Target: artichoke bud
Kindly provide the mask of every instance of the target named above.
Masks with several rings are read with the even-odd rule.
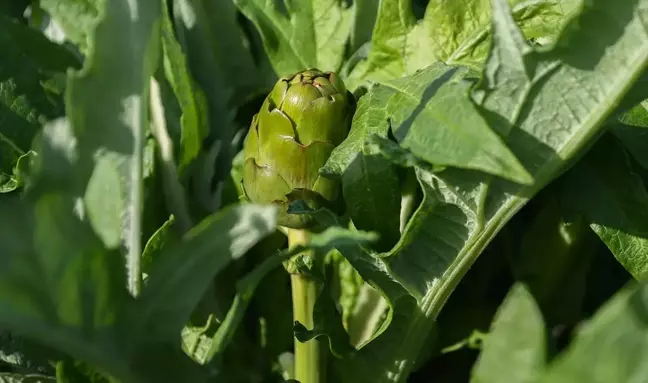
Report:
[[[279,225],[299,229],[312,227],[314,219],[307,214],[292,214],[287,211],[290,203],[295,200],[304,200],[313,210],[322,207],[338,210],[341,204],[339,181],[319,176],[319,169],[325,164],[334,148],[342,142],[348,134],[355,109],[355,99],[338,76],[332,72],[323,72],[316,69],[308,70],[279,79],[270,93],[265,99],[260,111],[253,118],[244,146],[243,190],[250,201],[255,203],[276,204],[280,207]]]

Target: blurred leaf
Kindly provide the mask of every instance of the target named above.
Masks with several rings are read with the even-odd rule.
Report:
[[[607,246],[621,264],[637,279],[642,281],[648,278],[648,219],[648,193],[642,181],[633,171],[621,146],[613,137],[604,136],[588,154],[566,177],[563,194],[567,200],[566,204],[575,210],[582,212],[590,226]]]
[[[239,258],[258,241],[275,230],[276,223],[275,208],[247,205],[228,208],[207,218],[185,235],[183,241],[163,250],[159,257],[159,262],[152,265],[141,300],[142,317],[148,321],[154,336],[171,336],[179,331],[185,323],[196,305],[216,274],[231,261]]]
[[[577,333],[568,349],[556,358],[538,382],[563,383],[580,381],[595,382],[622,382],[643,381],[648,374],[648,327],[648,289],[645,284],[633,285],[619,292],[596,313]]]
[[[648,122],[645,127],[641,127],[629,126],[621,124],[616,124],[611,127],[611,132],[616,136],[638,163],[646,169],[648,169],[648,150],[645,149],[648,148]]]
[[[125,344],[121,343],[131,335],[122,328],[128,296],[124,288],[123,267],[119,258],[105,251],[88,226],[80,221],[73,213],[73,201],[64,195],[52,193],[42,197],[32,207],[17,199],[7,199],[0,202],[1,215],[6,218],[0,221],[0,255],[5,266],[0,271],[0,322],[13,331],[70,354],[74,357],[101,366],[115,376],[131,380],[133,375],[128,366],[127,358],[135,343]]]
[[[235,78],[225,71],[223,64],[226,54],[218,50],[219,33],[216,29],[225,26],[232,26],[229,21],[221,25],[212,23],[212,14],[207,11],[210,7],[202,0],[178,0],[173,3],[173,11],[177,36],[187,58],[189,68],[199,87],[204,93],[206,100],[203,106],[198,97],[198,107],[203,107],[207,110],[198,110],[198,114],[206,113],[209,126],[208,137],[212,147],[217,148],[214,159],[207,152],[202,159],[211,170],[209,173],[203,170],[197,176],[197,182],[202,180],[209,189],[198,191],[211,195],[211,187],[215,188],[217,193],[221,190],[228,177],[232,158],[234,154],[231,147],[231,142],[234,136],[234,130],[233,119],[235,114],[232,105],[233,88],[236,83]],[[228,7],[228,1],[219,2],[217,7]],[[223,35],[232,36],[228,31]],[[218,210],[216,205],[211,211]],[[219,52],[224,54],[219,58]],[[203,200],[203,204],[209,203]]]
[[[170,216],[168,220],[159,228],[154,233],[147,242],[142,253],[142,268],[143,272],[147,273],[154,262],[158,262],[163,251],[169,246],[173,245],[179,241],[176,234],[173,231],[173,226],[175,222],[174,216]]]
[[[167,78],[178,101],[182,114],[180,118],[179,141],[173,143],[178,144],[175,148],[178,169],[178,173],[182,174],[186,167],[196,159],[202,147],[203,142],[209,131],[209,127],[205,110],[201,105],[205,103],[204,94],[196,85],[190,73],[182,48],[175,38],[172,21],[168,12],[168,0],[164,0],[163,5],[163,19],[161,31],[164,69]],[[178,121],[167,121],[167,125],[176,125]]]
[[[626,125],[647,128],[648,126],[648,100],[646,100],[637,105],[622,115],[619,119],[620,122]]]
[[[69,67],[78,68],[80,63],[73,54],[64,48],[51,42],[36,30],[0,15],[0,49],[3,53],[0,57],[0,192],[14,191],[20,184],[14,171],[18,159],[28,153],[35,135],[42,124],[51,119],[62,115],[64,111],[61,94],[63,86],[64,73]]]
[[[386,81],[385,85],[375,86],[360,100],[349,137],[334,150],[322,172],[335,175],[343,174],[359,151],[368,135],[375,134],[385,138],[390,127],[401,146],[429,163],[437,165],[450,165],[462,168],[480,170],[522,183],[530,183],[532,179],[501,139],[489,127],[467,95],[471,83],[464,80],[465,71],[455,67],[449,67],[441,63],[437,63],[414,75],[406,78]]]
[[[139,381],[153,372],[142,364],[141,341],[145,334],[138,315],[132,311],[134,305],[125,288],[123,258],[115,251],[107,251],[101,238],[111,245],[121,232],[121,222],[113,218],[122,212],[105,211],[105,206],[120,206],[121,195],[113,192],[124,167],[135,193],[130,205],[133,211],[129,245],[134,243],[135,262],[139,264],[140,216],[144,124],[147,118],[148,82],[157,61],[156,50],[159,4],[154,2],[142,7],[128,1],[108,1],[100,12],[96,29],[88,40],[93,46],[81,72],[70,72],[67,89],[66,108],[69,120],[61,118],[47,123],[37,144],[37,159],[27,193],[19,199],[2,200],[1,254],[4,267],[0,271],[0,321],[12,331],[64,352],[77,360],[86,362],[121,381]],[[181,359],[176,358],[174,363],[161,363],[156,367],[157,374],[170,374],[175,370],[189,377],[191,366],[180,370]],[[154,355],[162,362],[168,345],[159,344]]]
[[[619,119],[620,123],[611,125],[611,131],[623,144],[632,155],[644,168],[648,169],[648,151],[645,149],[648,148],[648,101],[644,101],[622,115]]]
[[[350,38],[350,52],[355,52],[359,49],[366,43],[371,41],[380,2],[371,0],[355,0],[353,11],[354,20]]]
[[[48,12],[51,17],[60,25],[65,33],[67,39],[78,45],[82,52],[87,53],[90,45],[91,45],[90,36],[95,27],[100,16],[100,10],[104,1],[96,0],[67,0],[63,1],[57,0],[40,0],[39,5]]]
[[[479,357],[473,369],[471,383],[535,383],[545,365],[545,327],[539,307],[535,303],[533,296],[523,284],[516,284],[512,288],[497,313],[490,332],[486,338]]]
[[[43,375],[31,374],[25,374],[25,375],[14,373],[0,373],[0,383],[54,383],[58,382],[56,378]]]
[[[91,366],[81,362],[70,360],[64,360],[58,362],[56,365],[56,379],[57,383],[110,383],[110,379],[104,376],[98,371]]]
[[[10,1],[4,1],[0,2],[0,15],[3,15],[5,17],[15,19],[15,20],[24,22],[25,21],[23,16],[27,8],[30,4],[30,0],[14,0]]]
[[[572,20],[554,48],[537,50],[530,46],[516,27],[505,0],[494,0],[494,38],[481,83],[472,92],[490,126],[499,134],[536,181],[531,185],[520,185],[479,172],[449,167],[443,170],[430,171],[418,161],[409,161],[415,168],[425,197],[406,226],[398,245],[389,252],[372,255],[358,249],[340,249],[342,253],[366,280],[383,293],[391,308],[385,323],[372,341],[363,347],[349,360],[336,360],[333,365],[340,382],[395,382],[405,380],[414,367],[422,346],[428,341],[428,334],[448,297],[484,249],[507,222],[541,189],[570,166],[601,132],[603,124],[648,63],[648,39],[645,33],[648,17],[646,0],[635,0],[621,3],[602,0],[589,1],[581,16]],[[375,108],[376,124],[383,124],[387,117]],[[362,142],[368,138],[351,136],[347,140]],[[389,104],[384,100],[379,105],[386,109]],[[433,125],[428,130],[438,129]]]
[[[411,8],[411,0],[386,0],[380,2],[377,18],[372,37],[372,48],[368,60],[357,66],[351,74],[349,81],[349,88],[354,89],[365,80],[382,81],[409,75],[438,61],[448,64],[461,64],[480,69],[486,58],[491,40],[491,0],[469,0],[458,3],[451,1],[432,1],[428,3],[423,19],[418,23]],[[529,1],[525,0],[510,0],[514,18],[527,39],[554,40],[567,18],[579,4],[579,0],[562,1],[558,0]]]
[[[91,38],[92,48],[82,71],[69,76],[66,98],[67,113],[77,144],[78,158],[75,171],[77,193],[83,193],[86,213],[93,228],[100,236],[108,248],[115,248],[122,242],[127,251],[131,253],[130,259],[139,259],[141,252],[141,212],[143,200],[142,192],[144,133],[148,118],[149,81],[158,62],[160,3],[152,2],[144,8],[132,7],[126,2],[109,1]],[[129,263],[129,283],[135,286],[139,269]],[[44,163],[46,174],[48,164]],[[83,190],[88,181],[87,190]]]
[[[260,0],[233,0],[244,15],[254,23],[262,38],[265,50],[277,75],[283,76],[310,68],[316,68],[326,71],[337,71],[340,67],[344,58],[346,42],[351,32],[351,26],[352,18],[351,9],[345,7],[344,2],[340,0],[306,0],[293,4],[286,2],[286,14],[277,6],[277,2]]]
[[[511,252],[510,261],[514,276],[517,281],[524,282],[528,289],[533,295],[544,316],[549,327],[559,324],[573,324],[582,317],[582,304],[586,289],[586,278],[590,269],[590,261],[593,254],[593,244],[597,239],[590,231],[588,223],[579,216],[573,218],[563,212],[560,205],[559,197],[552,188],[540,194],[533,201],[538,205],[537,210],[521,233],[520,246]]]

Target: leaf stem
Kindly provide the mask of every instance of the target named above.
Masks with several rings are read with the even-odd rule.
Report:
[[[322,345],[318,340],[314,339],[304,343],[300,342],[295,337],[294,342],[295,362],[294,373],[294,378],[301,383],[320,383],[325,382],[325,354],[322,349]],[[292,297],[293,303],[293,318],[295,322],[299,322],[307,328],[312,329],[314,325],[313,316],[313,310],[316,299],[318,295],[318,287],[316,282],[306,275],[299,273],[291,274]],[[310,234],[307,230],[288,229],[288,237],[289,249],[299,245],[304,245],[309,241]]]

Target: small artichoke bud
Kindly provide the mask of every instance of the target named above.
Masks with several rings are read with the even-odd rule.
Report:
[[[244,146],[243,188],[248,199],[253,203],[276,204],[280,207],[279,224],[290,228],[301,229],[311,227],[314,219],[307,214],[293,214],[287,212],[288,206],[293,200],[305,200],[311,208],[327,207],[336,210],[340,205],[340,182],[319,175],[319,170],[326,162],[334,148],[342,142],[348,134],[355,109],[355,100],[342,81],[334,72],[323,72],[316,69],[308,70],[279,79],[265,100],[259,112],[253,118]]]

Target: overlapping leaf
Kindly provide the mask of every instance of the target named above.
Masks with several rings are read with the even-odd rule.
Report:
[[[629,163],[629,159],[618,142],[613,137],[607,136],[603,140],[599,141],[592,151],[566,176],[564,187],[565,206],[582,214],[595,232],[608,247],[617,259],[637,280],[644,281],[648,278],[648,193],[642,181],[634,172]]]
[[[362,147],[364,141],[369,133],[386,137],[390,128],[400,145],[425,161],[437,165],[450,165],[461,168],[480,170],[523,183],[529,183],[531,178],[500,138],[489,127],[467,96],[471,83],[464,80],[465,70],[436,63],[412,76],[384,82],[362,98],[355,115],[350,136],[332,154],[322,172],[326,174],[339,175],[344,173]]]
[[[648,64],[648,37],[645,32],[648,18],[648,2],[637,0],[613,4],[604,0],[590,1],[579,17],[570,24],[553,49],[536,53],[516,27],[505,0],[496,0],[494,4],[493,44],[486,63],[482,83],[472,92],[490,125],[506,142],[536,181],[528,187],[471,171],[452,168],[433,173],[422,168],[416,171],[426,196],[406,228],[400,243],[388,254],[373,256],[342,252],[362,275],[388,287],[390,277],[417,299],[415,304],[386,295],[392,303],[391,325],[373,341],[361,349],[351,361],[340,362],[339,366],[358,372],[344,377],[350,381],[392,382],[404,380],[413,366],[419,348],[443,304],[460,279],[501,227],[541,188],[560,174],[599,134],[605,120]],[[376,265],[372,276],[360,267],[363,263]],[[378,123],[388,116],[379,115]]]
[[[459,2],[447,0],[429,2],[423,20],[416,20],[412,10],[410,0],[390,0],[381,2],[373,34],[371,51],[368,60],[358,65],[351,74],[349,82],[351,90],[366,80],[381,81],[413,74],[416,70],[423,69],[438,60],[449,64],[463,64],[479,69],[486,58],[491,37],[491,9],[489,0],[471,0]],[[515,19],[527,38],[552,41],[556,37],[567,17],[581,1],[575,0],[571,1],[545,0],[536,1],[522,0],[510,0]]]
[[[0,193],[14,190],[19,184],[18,175],[13,171],[19,158],[29,152],[34,137],[41,125],[48,120],[62,115],[64,111],[61,94],[67,68],[79,68],[80,61],[68,50],[49,41],[37,31],[16,21],[0,16],[0,49],[3,53],[0,58]]]
[[[350,9],[344,7],[344,2],[340,0],[309,0],[285,1],[285,10],[278,6],[279,2],[259,0],[234,0],[238,7],[254,24],[261,35],[265,50],[277,74],[283,76],[309,68],[317,68],[321,70],[331,70],[335,71],[340,68],[345,52],[345,44],[351,31],[352,14]]]

